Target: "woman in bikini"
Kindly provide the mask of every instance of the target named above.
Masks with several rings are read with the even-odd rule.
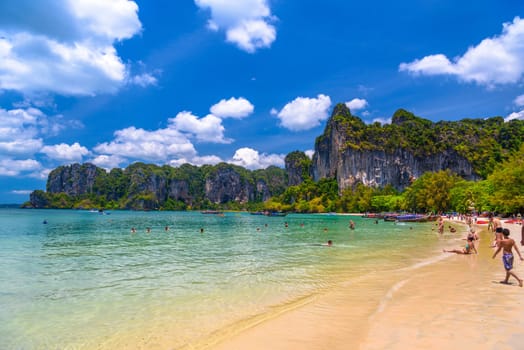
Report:
[[[443,250],[443,252],[461,254],[470,254],[473,252],[476,254],[478,254],[478,252],[475,247],[473,239],[474,238],[468,237],[467,242],[464,248],[460,249],[447,250]]]

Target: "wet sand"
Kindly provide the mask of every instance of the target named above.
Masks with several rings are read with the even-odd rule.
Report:
[[[223,350],[248,349],[312,349],[469,349],[521,349],[524,345],[524,288],[520,288],[514,278],[509,285],[499,283],[505,276],[500,254],[493,260],[492,235],[487,232],[486,225],[477,225],[481,239],[478,243],[479,255],[461,255],[435,252],[435,259],[423,264],[381,275],[373,272],[344,284],[316,298],[304,301],[300,306],[276,313],[270,319],[256,320],[221,334],[198,347]],[[461,247],[465,243],[457,237],[456,241],[443,240],[440,248]],[[520,225],[503,224],[511,230],[511,237],[520,243]],[[514,273],[524,278],[524,264],[515,256]]]

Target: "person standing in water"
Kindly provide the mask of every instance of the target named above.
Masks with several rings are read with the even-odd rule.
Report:
[[[440,216],[438,222],[438,232],[439,234],[443,234],[444,232],[444,221],[442,217],[443,216]]]
[[[492,247],[497,247],[500,241],[504,239],[503,232],[503,228],[501,227],[497,227],[495,230],[495,235],[493,243],[491,246]]]
[[[523,287],[523,280],[521,279],[512,271],[513,267],[513,261],[514,259],[512,251],[514,249],[517,253],[521,261],[524,260],[520,252],[513,239],[509,237],[510,231],[507,229],[503,229],[503,234],[504,238],[498,242],[498,248],[494,253],[492,258],[495,258],[498,253],[503,250],[502,260],[504,267],[506,271],[506,275],[505,280],[500,282],[508,285],[509,277],[512,276],[518,281],[520,287]]]

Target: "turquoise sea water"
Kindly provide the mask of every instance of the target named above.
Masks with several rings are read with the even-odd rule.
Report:
[[[324,292],[336,285],[370,272],[396,270],[430,262],[439,252],[434,224],[399,224],[345,215],[309,215],[291,214],[285,217],[254,216],[247,213],[225,213],[224,217],[193,212],[143,212],[115,211],[106,216],[86,211],[0,209],[0,341],[2,349],[61,349],[132,348],[140,343],[144,348],[155,348],[155,344],[168,344],[170,349],[191,345],[221,330],[251,318],[269,314],[278,308]],[[356,230],[350,230],[348,226],[349,220],[356,221]],[[329,239],[334,241],[333,247],[320,246]]]

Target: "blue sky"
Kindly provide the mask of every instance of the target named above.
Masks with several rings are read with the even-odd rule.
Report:
[[[468,1],[432,0],[383,1],[185,0],[134,1],[122,0],[8,0],[0,2],[0,203],[20,203],[27,200],[31,190],[44,188],[48,173],[57,166],[79,162],[91,162],[103,168],[125,167],[136,161],[177,166],[183,163],[199,165],[225,161],[253,169],[284,165],[284,156],[294,150],[313,152],[315,138],[320,135],[335,104],[347,103],[353,114],[370,123],[376,120],[386,124],[399,107],[433,121],[502,116],[508,119],[524,117],[524,6],[521,0]]]

